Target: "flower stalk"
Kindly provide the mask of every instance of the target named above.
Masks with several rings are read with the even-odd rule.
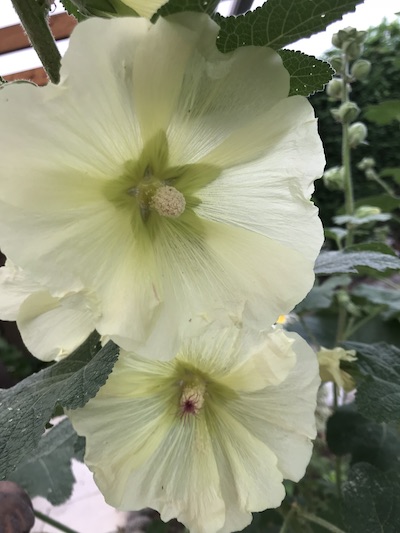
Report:
[[[78,532],[59,522],[40,512],[41,511],[34,510],[34,515],[43,522],[65,533],[78,533]]]
[[[54,83],[58,83],[60,79],[61,56],[59,52],[47,21],[47,11],[46,6],[37,1],[27,0],[12,0],[13,6],[18,15],[30,41],[50,79]]]
[[[351,149],[349,139],[349,121],[343,119],[342,124],[342,162],[344,178],[344,189],[346,214],[349,216],[353,216],[354,212],[354,199],[351,168]],[[349,102],[349,63],[345,51],[342,55],[342,63],[343,67],[342,76],[342,105]],[[353,242],[352,224],[348,221],[347,226],[346,246],[351,246]]]

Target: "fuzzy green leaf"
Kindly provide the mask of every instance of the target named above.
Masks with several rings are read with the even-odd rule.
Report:
[[[332,251],[330,252],[322,252],[317,259],[314,270],[317,275],[325,275],[337,273],[357,273],[360,267],[367,267],[381,272],[390,269],[400,269],[400,259],[392,255],[370,251],[351,252],[341,251]]]
[[[77,19],[78,22],[85,20],[87,18],[78,8],[72,1],[73,0],[61,0],[61,2],[67,13]]]
[[[329,63],[322,61],[298,51],[284,50],[279,52],[284,64],[290,75],[290,91],[289,96],[296,95],[300,95],[307,96],[323,89],[324,85],[326,85],[332,77],[334,72]]]
[[[326,440],[330,451],[336,455],[341,456],[351,453],[351,464],[362,462],[366,462],[382,469],[392,468],[399,463],[400,445],[399,433],[394,428],[369,420],[356,411],[355,404],[349,404],[339,407],[327,421],[326,430]]]
[[[71,460],[75,454],[75,447],[79,438],[69,421],[65,419],[53,428],[40,439],[39,444],[32,454],[21,462],[8,479],[17,483],[27,491],[30,497],[41,496],[45,498],[54,505],[59,505],[68,500],[71,495],[75,480],[71,468]]]
[[[239,47],[248,45],[269,46],[277,50],[304,37],[308,37],[325,29],[330,23],[341,19],[344,14],[355,10],[355,6],[364,0],[269,0],[262,6],[237,17],[232,16],[224,18],[216,14],[215,18],[221,29],[217,43],[220,50],[226,53]]]
[[[381,102],[376,105],[372,105],[368,106],[365,112],[365,117],[369,120],[374,122],[380,126],[388,125],[395,120],[400,121],[400,99],[395,100],[389,100]]]
[[[316,283],[303,301],[296,307],[295,312],[300,313],[306,311],[314,311],[320,309],[326,309],[330,307],[337,288],[345,286],[351,282],[351,277],[343,275],[341,276],[333,276],[331,277],[323,283],[319,284]]]
[[[360,343],[346,342],[344,345],[346,349],[354,349],[357,353],[357,365],[361,374],[360,378],[356,376],[357,386],[356,404],[360,413],[369,418],[379,422],[400,421],[400,349],[392,345],[385,343],[368,344]]]
[[[342,511],[347,533],[398,533],[400,529],[400,474],[398,469],[388,472],[381,472],[370,465],[361,463],[353,466],[350,471],[347,480],[343,486],[343,506]]]
[[[352,289],[352,295],[363,298],[372,303],[381,306],[385,306],[386,309],[383,311],[382,316],[386,319],[390,319],[400,315],[400,291],[398,290],[375,285],[365,284],[360,284]]]
[[[118,347],[111,342],[99,351],[99,337],[97,333],[93,333],[84,344],[72,354],[63,360],[37,373],[30,376],[10,389],[0,391],[0,475],[1,480],[12,472],[25,456],[35,449],[53,412],[56,405],[71,409],[81,407],[98,392],[99,388],[104,384],[118,356]]]

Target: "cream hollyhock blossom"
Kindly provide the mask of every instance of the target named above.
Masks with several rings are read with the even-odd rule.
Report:
[[[333,381],[347,392],[349,392],[355,388],[354,380],[350,374],[340,368],[340,361],[355,362],[357,359],[355,350],[345,350],[344,348],[338,347],[331,349],[321,347],[321,349],[317,354],[320,370],[320,377],[323,382]]]
[[[244,333],[232,326],[215,333],[211,325],[211,331],[183,343],[174,359],[164,362],[140,357],[132,353],[122,352],[110,376],[95,398],[91,399],[84,408],[69,411],[68,415],[78,433],[86,438],[85,462],[93,472],[97,484],[109,504],[122,510],[136,510],[147,507],[158,509],[164,522],[176,517],[193,533],[226,533],[243,529],[251,520],[251,513],[279,506],[285,495],[283,479],[298,481],[304,474],[312,452],[311,440],[316,434],[314,416],[318,386],[320,382],[315,354],[299,336],[278,329],[268,334]]]
[[[165,344],[182,326],[207,309],[227,309],[244,321],[266,329],[304,297],[313,284],[313,265],[324,237],[315,206],[309,201],[314,179],[321,175],[325,161],[312,108],[304,97],[288,97],[289,76],[276,52],[263,47],[242,47],[227,55],[217,51],[215,43],[219,28],[206,14],[186,13],[159,20],[154,25],[145,19],[127,18],[108,20],[92,19],[78,25],[62,63],[61,83],[40,88],[27,84],[13,84],[0,90],[1,147],[0,174],[0,245],[7,256],[55,295],[65,293],[68,286],[80,284],[98,297],[101,309],[95,326],[101,334],[111,336],[121,347],[131,350],[150,340],[162,345],[164,357],[171,356]]]
[[[51,295],[48,290],[30,277],[28,273],[7,261],[6,265],[0,268],[0,316],[1,320],[16,321],[24,344],[33,355],[44,361],[60,360],[69,354],[85,341],[88,336],[95,328],[96,321],[99,317],[99,309],[98,302],[95,296],[82,287],[71,287],[64,294]]]

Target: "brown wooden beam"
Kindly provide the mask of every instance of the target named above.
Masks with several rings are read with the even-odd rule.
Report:
[[[21,72],[3,76],[6,81],[27,80],[31,81],[40,86],[46,85],[49,81],[47,75],[42,67],[37,68]]]
[[[0,29],[0,54],[3,54],[12,52],[30,47],[29,41],[21,25],[18,24]],[[63,13],[54,15],[49,18],[49,24],[52,32],[56,40],[64,39],[69,37],[73,29],[77,23],[76,19],[66,13]]]

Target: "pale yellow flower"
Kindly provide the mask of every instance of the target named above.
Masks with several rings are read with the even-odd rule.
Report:
[[[297,481],[303,476],[311,455],[312,439],[316,436],[314,416],[318,386],[320,382],[315,354],[299,336],[278,329],[269,334],[245,333],[231,327],[218,332],[213,330],[198,338],[184,341],[174,359],[163,363],[123,351],[106,383],[84,408],[69,411],[68,415],[78,433],[86,438],[85,462],[93,472],[95,480],[108,503],[118,509],[133,510],[150,507],[159,511],[164,522],[176,517],[193,533],[226,533],[243,529],[251,520],[251,513],[279,506],[284,496],[283,478]]]
[[[321,347],[321,350],[317,354],[320,370],[320,377],[323,382],[333,381],[347,392],[351,391],[356,387],[352,377],[346,372],[340,368],[340,361],[355,362],[357,359],[355,350],[345,350],[344,348],[338,347],[331,349]]]
[[[279,315],[288,313],[305,295],[314,283],[313,265],[324,237],[315,206],[309,201],[314,179],[322,174],[324,157],[312,108],[303,96],[287,98],[290,80],[278,54],[264,47],[243,47],[225,55],[216,50],[217,25],[205,14],[186,13],[151,22],[142,18],[92,19],[79,24],[74,32],[61,68],[61,83],[40,88],[27,84],[6,85],[0,92],[0,146],[0,245],[5,254],[54,296],[68,292],[70,285],[82,286],[100,302],[96,328],[126,349],[136,349],[143,343],[153,341],[153,352],[160,348],[166,357],[173,353],[174,335],[203,311],[229,309],[244,322],[268,329]]]

